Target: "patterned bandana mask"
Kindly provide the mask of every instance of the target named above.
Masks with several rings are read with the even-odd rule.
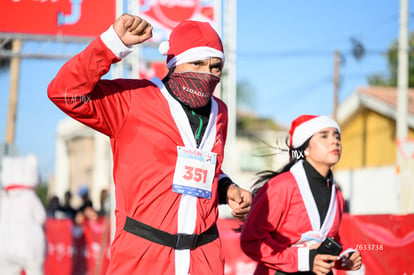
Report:
[[[212,74],[208,73],[186,72],[181,73],[170,73],[167,82],[167,84],[170,88],[173,94],[182,102],[188,105],[192,108],[199,108],[207,105],[209,101],[212,96],[216,86],[219,82],[220,78]]]

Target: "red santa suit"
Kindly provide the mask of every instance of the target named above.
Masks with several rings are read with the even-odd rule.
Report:
[[[43,267],[46,251],[46,240],[43,228],[46,218],[46,212],[40,200],[34,190],[35,186],[39,183],[39,178],[37,168],[37,160],[35,156],[31,155],[26,157],[4,157],[2,163],[0,197],[0,274],[15,275],[20,275],[23,269],[27,275],[40,275],[44,274]]]
[[[224,103],[216,97],[211,99],[211,114],[199,150],[216,153],[217,158],[212,183],[210,199],[176,193],[171,190],[177,161],[177,145],[191,150],[196,148],[196,143],[187,117],[180,103],[171,96],[159,79],[153,81],[124,79],[108,80],[101,80],[102,76],[109,71],[111,64],[117,62],[130,51],[121,42],[112,28],[94,41],[83,51],[67,62],[61,69],[48,87],[48,97],[62,110],[73,118],[110,137],[114,163],[114,174],[116,205],[115,213],[116,219],[115,235],[111,248],[111,259],[107,274],[195,274],[199,275],[224,274],[224,259],[219,238],[192,250],[186,249],[177,250],[139,237],[124,230],[127,217],[168,233],[200,234],[215,225],[218,215],[218,198],[217,193],[218,177],[221,171],[227,127],[227,109]]]
[[[241,246],[244,253],[259,263],[254,274],[275,274],[276,269],[287,272],[309,271],[309,246],[314,243],[322,241],[327,236],[331,236],[339,241],[338,232],[344,206],[344,200],[339,190],[332,186],[329,209],[322,225],[321,225],[318,209],[312,194],[303,166],[303,161],[298,161],[290,170],[273,178],[260,188],[252,203],[252,207],[242,229],[241,240]]]

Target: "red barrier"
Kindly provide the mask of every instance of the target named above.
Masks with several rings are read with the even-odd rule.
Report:
[[[238,220],[234,219],[219,219],[218,223],[217,223],[224,253],[225,257],[225,275],[251,275],[255,271],[256,263],[244,254],[241,249],[239,240],[240,236],[239,230],[242,223]]]
[[[374,215],[360,216],[344,215],[340,230],[342,242],[345,248],[350,247],[358,249],[362,254],[364,266],[360,273],[369,275],[414,274],[414,261],[412,261],[412,255],[414,251],[414,214],[401,216],[395,215]],[[59,274],[64,275],[104,275],[109,259],[109,221],[104,219],[87,222],[81,226],[74,226],[70,220],[60,220],[48,219],[46,226],[46,232],[48,244],[48,252],[45,264],[45,275]],[[241,224],[238,220],[230,219],[219,219],[218,226],[226,260],[225,275],[251,275],[255,268],[255,263],[241,252],[239,240],[240,235],[237,231]],[[339,275],[347,274],[341,270],[335,273]]]
[[[45,262],[45,275],[51,275],[55,274],[64,275],[100,275],[105,274],[107,265],[109,260],[109,227],[108,220],[104,219],[100,219],[96,221],[91,221],[85,222],[82,226],[74,225],[71,220],[62,220],[48,219],[46,225],[46,236],[48,243],[48,250]]]
[[[362,216],[344,215],[340,229],[341,239],[344,247],[350,247],[358,249],[362,256],[365,274],[374,275],[404,274],[409,275],[414,274],[414,263],[413,259],[414,247],[414,214],[408,215],[360,215]],[[338,274],[345,274],[345,272],[338,272]]]
[[[77,256],[79,251],[75,250],[74,239],[81,234],[78,234],[79,230],[73,229],[71,220],[62,220],[48,219],[46,222],[46,235],[48,246],[47,256],[45,262],[45,274],[52,274],[71,275],[73,267],[75,264],[76,254]]]

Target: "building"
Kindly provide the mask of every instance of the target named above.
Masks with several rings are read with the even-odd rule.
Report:
[[[414,144],[414,89],[408,89],[408,141],[396,141],[397,93],[397,89],[392,87],[362,87],[357,90],[338,107],[337,119],[341,126],[343,151],[341,160],[335,168],[337,179],[343,190],[345,197],[350,200],[351,213],[358,214],[403,213],[414,212],[414,204],[408,200],[414,196],[414,167],[412,163]],[[397,166],[397,158],[399,154],[404,160],[404,167]]]
[[[62,200],[65,192],[69,190],[76,195],[80,187],[87,186],[89,189],[94,208],[99,209],[101,205],[100,198],[100,194],[103,189],[110,190],[112,183],[112,157],[109,144],[109,139],[105,136],[82,124],[73,119],[68,117],[60,121],[57,129],[56,152],[55,174],[53,179],[50,183],[48,193],[49,197],[56,195]],[[74,196],[74,207],[81,203],[78,196]]]

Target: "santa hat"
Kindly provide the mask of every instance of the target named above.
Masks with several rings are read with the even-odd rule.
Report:
[[[224,62],[224,55],[223,46],[220,37],[208,22],[204,22],[187,20],[180,23],[170,34],[169,41],[165,41],[160,44],[159,49],[160,53],[167,56],[167,68],[170,69],[180,64],[214,57],[221,58]]]
[[[326,128],[332,128],[330,127],[336,128],[340,133],[341,131],[336,121],[327,116],[306,115],[302,115],[292,121],[291,127],[289,131],[290,137],[290,148],[298,148],[304,144],[308,139],[316,133]]]
[[[6,188],[10,186],[14,186],[18,185],[30,187],[34,187],[39,183],[38,163],[37,159],[34,155],[30,155],[26,157],[4,157],[2,161],[1,181],[2,185]]]

